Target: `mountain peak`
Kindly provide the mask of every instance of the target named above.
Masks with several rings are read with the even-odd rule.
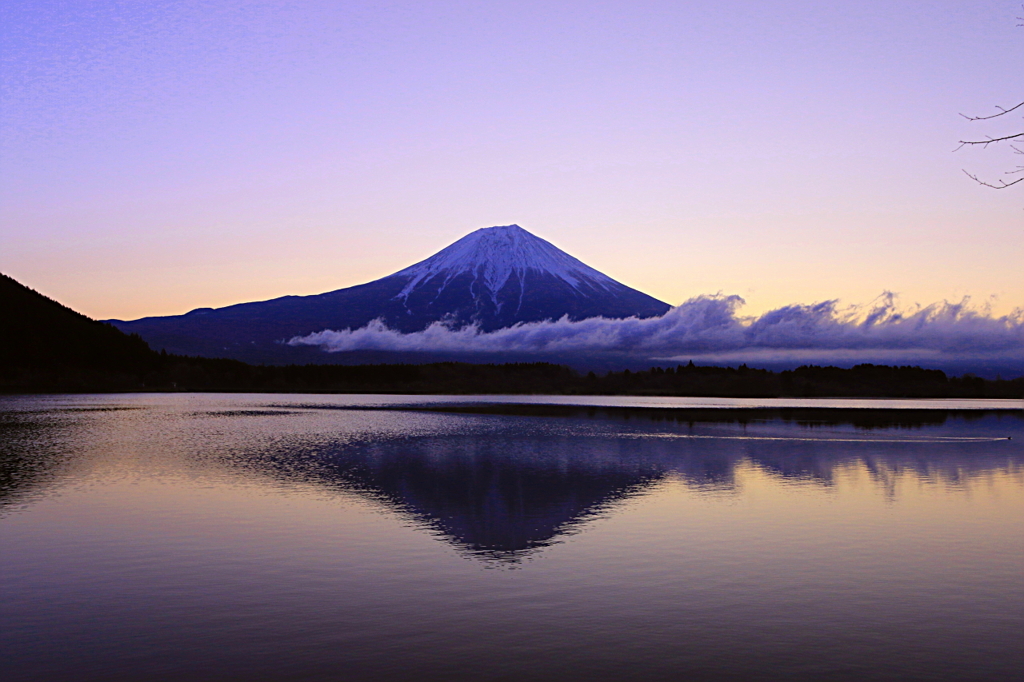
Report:
[[[494,232],[498,233],[507,232],[520,232],[530,234],[527,230],[516,224],[512,224],[504,226],[495,226],[483,228],[480,228],[474,231],[478,233],[483,232]]]
[[[394,274],[410,278],[398,297],[405,298],[421,284],[439,277],[443,277],[442,287],[459,275],[469,275],[493,296],[503,289],[510,278],[515,277],[522,283],[530,270],[552,276],[565,282],[576,291],[584,282],[594,288],[607,289],[615,281],[519,226],[513,224],[478,229],[455,242],[431,257]]]

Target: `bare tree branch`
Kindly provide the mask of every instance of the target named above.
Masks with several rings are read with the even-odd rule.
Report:
[[[953,151],[957,151],[966,146],[979,146],[984,149],[992,144],[1024,138],[1024,132],[994,137],[988,136],[984,139],[978,140],[959,140],[959,146]],[[1002,179],[992,182],[983,181],[978,176],[963,169],[965,174],[980,185],[995,189],[1003,189],[1024,182],[1024,177],[1019,177],[1009,182]],[[972,122],[989,120],[1001,117],[1024,107],[1024,101],[1008,108],[996,105],[997,113],[986,116],[970,116],[960,113],[962,117]],[[1024,165],[1019,165],[1013,170],[1004,171],[1005,175],[1024,173]],[[1014,154],[1024,155],[1022,148],[1013,144],[1008,144]],[[1017,27],[1024,27],[1024,15],[1016,17],[1021,23]]]
[[[1000,110],[998,113],[988,116],[969,116],[962,113],[959,115],[970,121],[980,121],[993,119],[1013,111],[1023,106],[1024,106],[1024,102],[1022,102],[1008,109],[1002,107],[997,105],[996,108]]]
[[[1008,183],[1002,180],[999,181],[1000,184],[993,184],[981,180],[976,176],[964,170],[963,172],[970,178],[980,185],[996,189],[1004,189],[1024,181],[1024,176],[1013,181]]]
[[[957,150],[967,145],[981,145],[986,148],[990,144],[991,144],[1017,138],[1024,137],[1024,132],[997,138],[988,138],[984,140],[966,141],[968,140],[960,140]]]

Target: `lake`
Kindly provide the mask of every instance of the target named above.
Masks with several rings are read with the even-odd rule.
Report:
[[[1018,680],[1024,665],[1024,411],[1022,401],[758,401],[661,398],[128,394],[0,397],[0,679],[7,680],[771,680]]]

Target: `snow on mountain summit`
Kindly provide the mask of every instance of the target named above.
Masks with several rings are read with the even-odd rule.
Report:
[[[577,291],[584,281],[592,287],[606,290],[617,282],[517,225],[512,224],[479,229],[460,239],[431,257],[396,273],[395,276],[411,277],[398,297],[406,297],[421,284],[442,275],[445,285],[460,274],[469,274],[493,295],[501,291],[511,277],[516,276],[521,286],[529,269],[559,278]]]

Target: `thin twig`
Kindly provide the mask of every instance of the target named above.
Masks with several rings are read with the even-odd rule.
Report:
[[[1024,181],[1024,176],[1008,183],[1000,179],[1000,184],[993,184],[980,180],[977,176],[967,172],[966,169],[962,171],[970,178],[982,186],[998,189],[1004,189]]]
[[[1024,132],[1023,132],[998,138],[990,138],[983,140],[970,141],[960,140],[957,149],[958,150],[964,146],[969,145],[982,145],[984,148],[991,144],[1017,138],[1024,137]]]
[[[997,105],[996,108],[1000,109],[999,113],[988,116],[970,116],[960,113],[961,116],[970,121],[980,121],[993,119],[1013,111],[1023,106],[1024,106],[1024,102],[1022,102],[1008,109],[1004,109],[1003,107]]]

